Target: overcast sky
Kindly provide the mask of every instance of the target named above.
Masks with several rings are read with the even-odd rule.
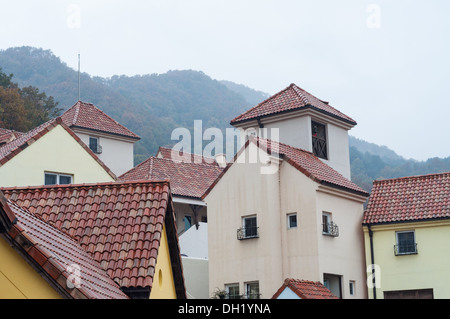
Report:
[[[450,101],[446,95],[450,88],[450,0],[440,0],[233,0],[85,0],[22,0],[12,1],[0,0],[1,7],[0,32],[0,49],[28,45],[50,50],[71,67],[77,69],[77,56],[81,53],[81,70],[94,76],[128,75],[162,73],[172,70],[189,69],[202,71],[214,79],[232,81],[272,94],[294,83],[355,119],[359,124],[349,133],[359,138],[389,147],[404,157],[422,160],[432,157],[450,157]]]

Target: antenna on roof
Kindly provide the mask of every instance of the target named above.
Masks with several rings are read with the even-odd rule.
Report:
[[[78,101],[80,101],[80,54],[78,54]]]

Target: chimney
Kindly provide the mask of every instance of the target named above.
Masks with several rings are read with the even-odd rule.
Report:
[[[227,165],[226,158],[225,154],[221,153],[215,156],[215,159],[217,163],[219,166],[219,167],[223,168]]]

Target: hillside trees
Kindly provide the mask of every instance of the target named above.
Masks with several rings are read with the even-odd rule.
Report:
[[[59,115],[62,110],[57,107],[58,103],[52,97],[48,97],[44,92],[40,92],[38,88],[30,86],[19,88],[17,83],[12,82],[13,74],[4,74],[0,66],[0,127],[25,132]]]

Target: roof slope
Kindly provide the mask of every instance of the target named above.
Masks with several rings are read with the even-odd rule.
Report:
[[[271,299],[275,299],[285,290],[283,289],[289,288],[302,299],[340,299],[335,295],[327,288],[323,284],[319,282],[310,281],[306,280],[302,280],[287,278],[289,279],[285,279],[284,283],[274,295]]]
[[[356,126],[356,122],[351,118],[331,106],[326,102],[321,100],[294,84],[291,84],[290,86],[250,109],[233,119],[230,123],[232,125],[251,120],[290,111],[310,108]]]
[[[0,202],[0,215],[8,210],[14,214],[15,222],[8,230],[6,238],[20,247],[22,252],[45,272],[60,286],[60,290],[74,298],[103,299],[128,299],[117,284],[113,281],[95,260],[84,250],[76,240],[10,201],[3,198]],[[0,196],[4,197],[1,191]]]
[[[416,221],[443,218],[450,218],[450,172],[447,173],[424,175],[374,181],[373,186],[366,210],[365,209],[363,224],[393,223],[398,222]]]
[[[79,143],[82,148],[94,158],[97,162],[114,180],[117,178],[115,174],[96,156],[90,148],[86,146],[76,134],[69,128],[65,125],[60,117],[52,119],[29,131],[25,133],[21,133],[21,135],[9,142],[5,144],[0,146],[0,166],[3,165],[36,141],[49,132],[54,128],[60,124],[66,131],[70,135]]]
[[[202,158],[200,163],[193,161],[181,162],[167,158],[151,157],[146,160],[127,172],[120,176],[117,180],[124,181],[142,180],[163,179],[169,179],[173,195],[194,198],[201,198],[204,193],[220,174],[222,170],[216,162],[209,164]],[[190,157],[191,153],[186,153]]]
[[[77,241],[83,249],[93,257],[113,280],[121,287],[152,287],[154,273],[163,226],[166,225],[171,253],[171,261],[180,270],[181,275],[173,268],[174,277],[182,276],[178,241],[175,228],[169,183],[165,181],[143,181],[139,182],[86,184],[20,188],[5,188],[1,189],[7,198],[49,224],[58,229]],[[182,284],[184,290],[184,280]]]
[[[204,198],[226,172],[229,168],[236,160],[240,153],[251,143],[253,143],[268,153],[281,158],[311,179],[318,183],[344,190],[363,196],[368,196],[369,194],[364,190],[343,176],[338,172],[326,164],[311,152],[282,143],[258,137],[251,137],[236,155],[234,160],[228,164],[221,174],[205,193],[202,198]]]
[[[131,138],[138,140],[140,137],[122,125],[95,106],[93,104],[79,101],[61,115],[62,120],[67,126],[87,129]]]

